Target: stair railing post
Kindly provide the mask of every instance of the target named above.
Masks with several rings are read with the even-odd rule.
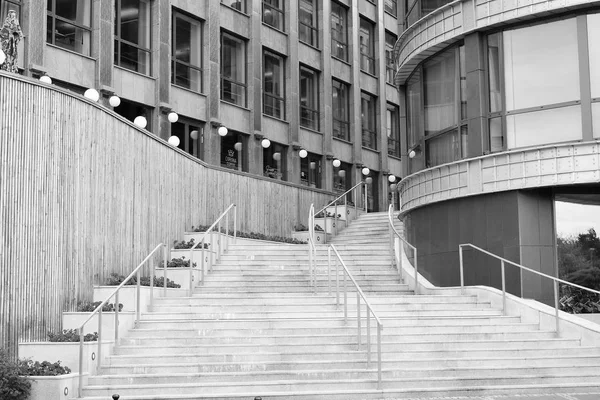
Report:
[[[350,216],[349,209],[348,211],[347,197],[348,196],[344,195],[344,209],[346,214],[345,217],[345,226],[348,227]]]
[[[211,272],[212,270],[212,265],[214,261],[214,256],[216,244],[214,240],[213,230],[211,230],[209,234],[210,236],[210,242],[213,250],[210,253],[210,259],[208,267],[208,272]]]
[[[193,273],[192,269],[193,265],[193,246],[190,250],[189,255],[189,278],[189,287],[188,289],[189,295],[191,298],[193,291]]]
[[[366,311],[367,317],[366,331],[367,351],[367,368],[370,368],[371,362],[371,344],[370,317],[372,310],[369,309],[368,304],[367,307]]]
[[[234,245],[236,243],[237,233],[237,205],[234,204],[234,227],[233,231],[234,231],[233,241]]]
[[[203,237],[200,243],[201,249],[201,264],[200,279],[200,283],[204,285],[205,265],[205,248],[206,246],[204,237]]]
[[[399,236],[398,239],[398,246],[399,244],[398,251],[399,256],[398,263],[398,271],[400,275],[402,283],[404,281],[403,276],[403,263],[404,247],[405,247],[403,242]],[[394,246],[395,248],[395,243],[396,241],[394,238]]]
[[[168,254],[167,245],[165,244],[163,248],[163,297],[167,297],[167,264]]]
[[[395,260],[394,241],[394,233],[393,231],[392,224],[389,220],[388,222],[389,242],[390,256],[391,266],[393,269]]]
[[[150,275],[150,309],[153,310],[154,302],[154,287],[155,271],[156,269],[152,263],[148,263],[151,271]]]
[[[102,306],[99,310],[98,315],[98,332],[97,353],[97,365],[96,374],[98,374],[101,366],[102,352],[102,317],[103,313],[102,308]]]
[[[119,342],[119,292],[118,290],[115,295],[115,319],[114,326],[115,324],[114,339],[114,346],[118,348]]]
[[[335,264],[336,282],[336,305],[338,309],[340,304],[339,285],[339,274],[338,261],[336,256],[334,259]]]
[[[140,271],[139,268],[136,274],[137,281],[136,294],[136,322],[140,320],[141,308],[141,292]]]
[[[420,290],[419,291],[418,280],[419,275],[418,268],[418,253],[416,248],[413,248],[414,256],[414,261],[415,269],[414,267],[415,273],[415,294],[419,294]]]
[[[365,214],[369,213],[368,212],[368,206],[367,208],[368,202],[368,186],[365,180],[364,187],[365,192],[364,201],[364,206]]]
[[[338,210],[337,201],[335,202],[334,211],[335,215],[334,216],[334,230],[336,237],[338,234]]]
[[[501,269],[502,289],[502,296],[503,294],[502,303],[502,307],[503,315],[506,315],[506,289],[505,268],[505,264],[504,260],[501,260]]]
[[[332,249],[328,248],[328,267],[327,271],[328,279],[328,295],[331,296],[331,275],[330,277],[331,271],[331,250]]]
[[[356,292],[357,298],[357,333],[358,351],[360,351],[361,347],[361,311],[360,294],[357,289],[357,294]]]
[[[377,321],[377,341],[378,363],[378,390],[382,389],[381,388],[382,376],[381,345],[381,332],[382,328],[381,324]]]
[[[460,276],[461,294],[463,295],[465,294],[464,281],[464,275],[463,256],[463,246],[459,244],[459,258],[460,272]]]
[[[226,253],[228,249],[229,243],[229,211],[226,215],[226,219],[225,236],[225,240],[224,253]]]
[[[218,247],[218,251],[216,256],[216,260],[217,262],[220,260],[222,249],[221,227],[221,219],[219,219],[218,224],[217,239]]]
[[[78,392],[78,397],[82,399],[83,377],[83,352],[84,336],[83,331],[84,333],[84,326],[79,327],[79,334],[80,338],[79,343],[79,361],[78,359],[79,367],[79,374],[78,379],[79,383]]]
[[[556,280],[554,280],[554,292],[555,314],[555,323],[556,335],[560,337],[560,331],[559,304],[559,282]]]
[[[343,280],[344,300],[344,317],[346,324],[347,322],[348,315],[347,304],[347,297],[346,278],[346,274],[345,269],[342,269]]]

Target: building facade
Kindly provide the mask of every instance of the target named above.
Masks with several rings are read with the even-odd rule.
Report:
[[[400,17],[406,26],[396,45],[397,79],[401,93],[403,166],[407,176],[400,186],[407,239],[420,250],[420,267],[433,283],[444,286],[460,283],[458,244],[471,243],[510,260],[553,276],[557,273],[555,200],[562,199],[584,204],[596,204],[600,186],[600,1],[477,1],[431,2],[420,0],[403,8]],[[500,286],[500,262],[474,251],[466,251],[465,256],[467,283]],[[553,298],[551,281],[509,267],[507,288],[515,294],[543,299]]]
[[[389,175],[401,176],[400,145],[400,97],[394,82],[393,49],[399,30],[397,0],[290,0],[224,0],[220,1],[164,0],[0,0],[0,12],[4,17],[10,9],[16,10],[25,36],[20,45],[19,63],[25,75],[35,77],[49,75],[53,84],[80,93],[95,87],[101,94],[101,102],[108,106],[110,96],[117,95],[122,101],[113,111],[132,121],[140,115],[147,119],[146,129],[165,140],[176,135],[181,149],[206,162],[234,170],[330,191],[342,192],[366,178],[361,172],[365,166],[369,169],[368,207],[372,210],[384,209],[390,195]],[[177,123],[168,122],[167,114],[172,111],[180,115]],[[217,134],[220,126],[227,127],[227,136]],[[341,160],[339,168],[332,165],[335,159]]]

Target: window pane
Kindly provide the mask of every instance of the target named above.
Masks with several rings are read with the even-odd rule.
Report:
[[[398,107],[389,105],[386,111],[386,123],[388,142],[388,154],[396,157],[400,157],[400,145],[399,122],[399,114]]]
[[[91,26],[91,0],[55,0],[56,7],[55,14],[63,18],[73,21],[80,25],[83,25],[87,27]]]
[[[54,40],[53,44],[60,47],[86,55],[90,55],[91,31],[77,27],[74,25],[58,19],[54,19]],[[52,18],[48,16],[48,26],[52,28]],[[53,41],[47,40],[51,43]]]
[[[319,115],[318,108],[318,82],[316,72],[310,70],[306,68],[301,67],[300,72],[300,125],[314,130],[318,130]]]
[[[508,149],[548,144],[582,139],[581,112],[581,106],[573,106],[526,113],[507,116],[507,145]]]
[[[279,180],[287,180],[286,173],[286,156],[287,148],[277,143],[271,142],[271,146],[269,148],[263,149],[263,174],[264,176]]]
[[[173,21],[173,53],[174,63],[173,70],[174,78],[173,83],[186,88],[197,91],[201,91],[202,73],[200,69],[202,65],[201,46],[201,22],[176,14]]]
[[[420,141],[422,134],[421,111],[422,107],[421,84],[421,76],[420,71],[418,68],[415,73],[410,78],[407,85],[407,111],[408,133],[408,141],[409,147],[413,147]]]
[[[284,0],[263,0],[263,14],[262,19],[264,23],[282,31],[284,30]]]
[[[221,99],[242,106],[246,106],[246,88],[245,83],[246,79],[245,60],[245,43],[241,40],[223,32],[221,47],[221,72],[222,76],[221,89]]]
[[[461,159],[461,140],[459,140],[456,129],[426,141],[426,166],[430,167],[455,161]]]
[[[225,4],[229,6],[242,12],[246,12],[245,4],[245,0],[221,0],[221,3]]]
[[[124,43],[120,43],[121,56],[119,60],[118,65],[131,70],[145,74],[149,74],[150,68],[150,53],[146,51],[141,50],[135,46]],[[119,47],[119,42],[115,42],[115,51],[118,45]]]
[[[347,14],[346,9],[342,6],[332,1],[331,8],[332,6],[331,24],[332,46],[332,56],[336,57],[345,61],[348,59],[347,42],[347,20],[346,22]]]
[[[600,38],[600,14],[591,14],[587,16],[588,39],[590,72],[591,84],[591,94],[594,99],[600,97],[600,41],[597,39]]]
[[[266,51],[264,54],[263,76],[264,108],[264,113],[278,118],[284,118],[284,76],[283,61],[282,57]]]
[[[150,6],[146,1],[134,0],[121,0],[121,9],[119,10],[120,16],[121,39],[136,44],[141,47],[148,48],[150,47]]]
[[[596,138],[600,138],[600,103],[598,103],[594,102],[593,104],[592,102],[592,110],[593,132],[593,137]]]
[[[394,52],[394,46],[397,39],[395,35],[386,32],[385,37],[385,43],[386,65],[386,83],[394,84],[395,64],[393,50]]]
[[[575,100],[580,100],[577,35],[576,18],[546,24],[533,26],[504,32],[503,40],[505,72],[506,106],[507,111]]]
[[[308,153],[307,157],[303,159],[300,159],[300,184],[308,186],[315,188],[321,188],[321,161],[322,157],[313,153]]]
[[[339,81],[333,80],[332,104],[333,124],[333,136],[339,138],[349,141],[349,112],[348,93],[349,89],[347,85]]]
[[[489,120],[489,130],[490,152],[499,152],[504,150],[504,140],[502,132],[502,128],[501,117],[496,117],[498,118],[493,118]]]
[[[500,46],[499,42],[501,35],[500,33],[488,36],[488,74],[489,96],[489,112],[497,112],[502,110],[501,95],[500,70]]]
[[[425,136],[429,135],[443,130],[457,124],[456,99],[455,89],[456,85],[456,72],[455,49],[452,49],[426,63],[423,67],[425,120]]]
[[[362,146],[377,150],[377,142],[375,118],[375,98],[365,93],[361,94],[361,110],[362,132]]]
[[[317,41],[317,12],[314,5],[314,0],[300,0],[299,5],[299,39],[304,42],[316,47],[318,45]]]
[[[360,29],[359,38],[360,42],[361,64],[361,69],[371,74],[375,73],[374,45],[373,42],[373,25],[369,22],[365,20],[361,19],[360,24]]]

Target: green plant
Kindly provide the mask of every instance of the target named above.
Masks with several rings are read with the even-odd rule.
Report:
[[[333,213],[322,211],[315,215],[315,218],[326,218],[324,217],[330,218],[334,218],[335,214]],[[338,218],[341,218],[341,214],[338,214]]]
[[[315,231],[323,232],[325,230],[319,225],[315,225]]]
[[[114,286],[119,285],[124,281],[126,277],[117,273],[112,273],[106,281],[105,284],[109,286]],[[154,286],[158,287],[158,286],[162,287],[164,283],[164,278],[154,276]],[[140,286],[150,286],[150,277],[140,277]],[[175,283],[167,278],[167,288],[179,288],[182,286]],[[137,285],[137,280],[134,275],[125,285]]]
[[[69,367],[60,365],[60,361],[52,363],[45,361],[42,362],[29,360],[20,360],[18,367],[20,375],[27,376],[52,376],[65,375],[71,373],[71,369]]]
[[[237,237],[241,238],[245,238],[259,240],[271,241],[287,243],[294,244],[306,244],[306,243],[296,239],[286,237],[278,236],[270,236],[259,233],[252,232],[248,233],[247,232],[237,231]],[[192,226],[193,231],[198,232],[204,232],[210,227],[208,226],[201,225],[197,227]],[[227,232],[225,228],[221,228],[221,233]],[[229,230],[228,233],[229,235],[233,235],[233,230]]]
[[[47,335],[50,342],[80,342],[80,336],[76,329],[64,329],[61,333],[56,333],[48,332]],[[98,334],[99,333],[95,332],[84,335],[84,342],[98,341]]]
[[[11,359],[6,350],[0,348],[0,398],[4,400],[26,400],[29,396],[31,389],[31,382],[21,376],[19,364]]]
[[[307,231],[308,231],[308,227],[300,223],[294,227],[294,231],[298,232]]]
[[[176,249],[190,249],[195,245],[193,237],[189,242],[184,241],[178,242],[180,241],[174,241],[173,248]],[[204,250],[209,248],[209,244],[207,243],[203,243]],[[201,249],[203,245],[199,245],[195,248],[197,249]]]
[[[185,256],[180,258],[174,258],[171,260],[167,262],[167,268],[189,268],[190,264],[190,260],[185,260]],[[194,262],[192,265],[192,268],[196,268],[198,264]]]
[[[77,307],[77,311],[80,312],[92,312],[102,303],[99,301],[95,302],[82,302],[78,303]],[[102,308],[103,313],[104,312],[111,312],[115,311],[115,308],[113,303],[106,303]],[[122,311],[123,307],[123,303],[119,303],[119,311]]]

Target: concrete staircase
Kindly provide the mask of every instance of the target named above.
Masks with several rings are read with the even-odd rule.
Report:
[[[306,245],[262,244],[233,246],[191,297],[156,299],[153,310],[143,315],[141,320],[104,364],[100,375],[91,377],[83,392],[86,399],[108,399],[117,392],[123,399],[255,399],[360,399],[407,398],[508,393],[534,393],[577,389],[590,390],[600,386],[600,347],[582,347],[578,338],[557,338],[554,332],[541,330],[538,324],[522,322],[520,316],[508,316],[472,295],[415,295],[400,281],[390,259],[385,214],[363,215],[332,241],[383,322],[383,382],[381,390],[377,389],[376,362],[367,367],[365,347],[366,323],[362,322],[363,347],[357,350],[356,294],[349,293],[349,319],[345,323],[342,308],[336,308],[335,296],[328,295],[326,249],[319,249],[319,279],[315,295],[309,284],[308,255]],[[372,328],[372,356],[376,359],[375,332]]]

